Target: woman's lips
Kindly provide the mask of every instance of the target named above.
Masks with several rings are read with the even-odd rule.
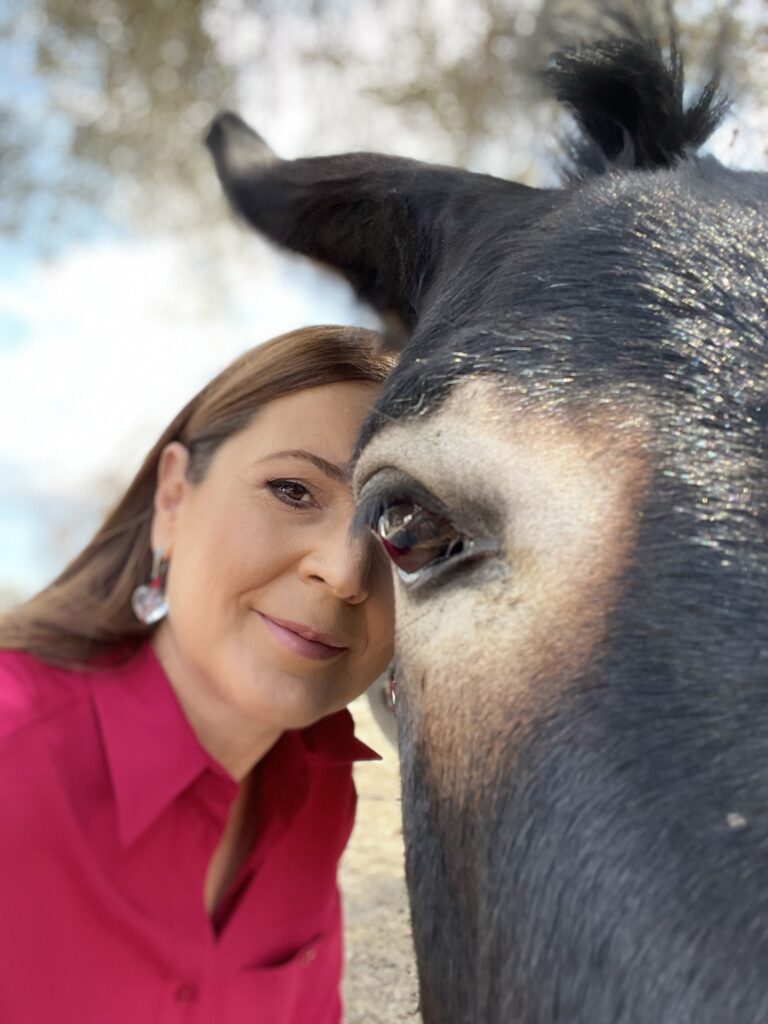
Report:
[[[304,657],[315,660],[326,660],[336,657],[348,649],[335,638],[327,634],[318,633],[300,624],[272,618],[258,611],[256,613],[261,619],[272,636],[283,646],[289,650]]]

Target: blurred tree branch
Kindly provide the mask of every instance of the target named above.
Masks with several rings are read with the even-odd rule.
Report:
[[[556,41],[593,24],[582,0],[356,0],[12,0],[0,21],[0,47],[6,69],[0,107],[0,169],[4,186],[0,200],[0,222],[6,231],[36,237],[41,247],[58,235],[88,235],[104,220],[183,232],[204,230],[221,217],[221,204],[199,139],[209,118],[222,106],[240,106],[258,92],[264,108],[285,117],[287,105],[296,104],[294,81],[301,78],[302,119],[297,145],[304,153],[351,148],[376,148],[456,163],[534,183],[552,181],[554,105],[543,102],[537,75]],[[729,76],[738,94],[749,85],[757,101],[765,98],[767,27],[744,2],[742,7],[730,5]],[[679,0],[677,9],[691,80],[700,83],[719,43],[724,4]],[[645,0],[655,17],[663,18],[664,0]]]

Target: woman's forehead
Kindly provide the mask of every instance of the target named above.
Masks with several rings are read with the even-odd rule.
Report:
[[[260,408],[245,428],[229,439],[228,448],[246,458],[261,457],[268,452],[277,454],[304,451],[334,462],[340,461],[345,464],[349,461],[361,424],[370,411],[378,390],[377,385],[362,381],[346,381],[300,390],[274,399]]]

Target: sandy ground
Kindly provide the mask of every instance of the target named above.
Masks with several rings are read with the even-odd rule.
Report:
[[[404,876],[398,763],[396,753],[376,725],[367,702],[363,697],[352,706],[358,737],[383,755],[383,762],[361,763],[355,767],[355,776],[359,799],[356,827],[342,862],[341,885],[345,904],[347,961],[344,989],[346,1024],[419,1024],[417,985]]]

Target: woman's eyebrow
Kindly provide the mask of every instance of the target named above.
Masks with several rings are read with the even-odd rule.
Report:
[[[268,459],[287,457],[297,458],[309,462],[326,475],[334,480],[345,484],[349,483],[349,466],[341,467],[314,453],[303,449],[292,449],[269,453]]]

